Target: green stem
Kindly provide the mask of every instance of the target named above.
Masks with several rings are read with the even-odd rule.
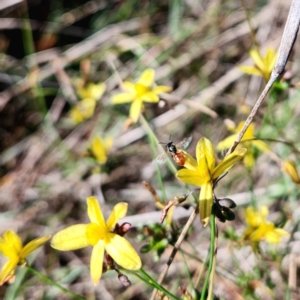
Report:
[[[160,144],[155,134],[147,121],[143,115],[141,113],[140,117],[140,121],[142,125],[143,125],[145,130],[152,138],[157,144],[158,146],[161,150],[163,152],[165,151],[164,147]],[[172,164],[172,160],[166,153],[167,164],[171,171],[174,175],[176,174],[177,170],[173,163]]]
[[[251,176],[252,174],[252,170],[248,169],[249,186],[249,189],[251,197],[251,204],[256,211],[258,208],[256,198],[254,194],[254,185],[253,178],[255,177]]]
[[[214,230],[216,231],[215,235],[214,254],[213,260],[211,273],[210,276],[210,284],[209,288],[208,297],[207,299],[209,300],[213,299],[213,290],[215,274],[217,261],[217,257],[218,241],[218,229],[216,224],[215,223]],[[215,220],[215,215],[214,218],[213,216],[214,220]]]
[[[146,272],[141,268],[139,271],[146,277],[146,281],[145,282],[149,284],[153,287],[160,291],[172,299],[179,300],[181,300],[180,299],[176,297],[176,296],[172,294],[160,285]]]
[[[40,273],[40,272],[33,268],[29,266],[27,266],[27,270],[29,271],[36,276],[48,284],[54,286],[63,291],[63,292],[72,296],[72,299],[79,300],[85,300],[87,299],[83,297],[74,293],[60,285],[44,275]]]
[[[162,192],[162,198],[163,202],[165,202],[167,198],[166,196],[166,192],[164,186],[161,172],[159,167],[157,163],[156,165],[157,177],[159,186]],[[156,149],[156,142],[152,135],[148,132],[147,133],[147,134],[151,148],[153,155],[154,158],[157,154]]]
[[[204,300],[206,296],[206,293],[210,277],[211,272],[213,268],[215,252],[215,240],[216,234],[215,219],[215,215],[213,214],[211,214],[211,220],[210,218],[211,224],[211,232],[210,251],[210,255],[208,272],[205,280],[201,294],[201,300]],[[211,282],[211,285],[213,285],[213,282]]]

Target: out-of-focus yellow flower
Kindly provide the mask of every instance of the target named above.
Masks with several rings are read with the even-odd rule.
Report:
[[[248,226],[244,232],[243,236],[244,240],[247,240],[251,242],[259,242],[264,240],[270,243],[274,243],[275,244],[280,242],[281,238],[288,235],[288,232],[280,228],[276,228],[273,223],[266,220],[269,213],[267,206],[262,206],[257,212],[252,206],[246,208],[245,214],[246,222]]]
[[[252,122],[248,128],[245,133],[238,148],[243,147],[247,149],[247,153],[245,155],[243,159],[243,163],[250,169],[254,166],[255,162],[254,151],[254,147],[262,151],[270,151],[270,149],[267,144],[260,140],[252,140],[256,138],[254,134],[254,126]],[[237,126],[239,127],[233,127],[227,128],[232,132],[234,132],[234,134],[226,138],[217,145],[217,150],[229,149],[234,142],[238,135],[238,134],[244,125],[244,121]]]
[[[25,258],[32,252],[47,242],[51,237],[50,235],[35,239],[31,241],[23,247],[22,242],[19,236],[12,230],[9,230],[4,233],[3,237],[0,237],[0,252],[9,259],[6,263],[2,268],[0,272],[0,286],[13,276],[14,276],[15,269],[17,265],[21,265],[26,263]]]
[[[212,144],[207,138],[201,138],[198,142],[196,148],[196,160],[186,152],[182,151],[185,158],[184,168],[178,171],[176,175],[179,179],[186,183],[195,185],[201,187],[199,198],[199,208],[200,216],[203,226],[207,226],[211,212],[213,201],[213,180],[217,179],[222,174],[229,170],[233,165],[243,158],[247,150],[245,149],[238,149],[226,157],[224,159],[218,166],[215,166],[215,156]]]
[[[81,123],[92,116],[93,116],[95,109],[96,105],[96,101],[94,99],[90,98],[86,98],[80,101],[71,109],[70,114],[71,119],[77,124]]]
[[[78,92],[79,95],[82,99],[72,108],[70,112],[70,116],[74,123],[78,124],[93,116],[96,106],[97,101],[99,100],[105,91],[106,87],[107,86],[103,83],[95,84],[91,83],[84,87],[79,89]]]
[[[277,54],[274,49],[270,48],[269,48],[266,53],[265,57],[262,57],[258,49],[253,49],[249,51],[249,53],[255,64],[255,66],[239,66],[240,69],[244,72],[248,74],[261,76],[268,80],[275,65],[277,57]]]
[[[96,285],[100,280],[102,273],[103,260],[105,251],[109,254],[116,263],[124,268],[131,270],[137,270],[141,268],[142,264],[139,256],[129,242],[124,237],[112,232],[120,218],[123,218],[127,212],[127,203],[122,202],[117,204],[114,208],[106,223],[98,201],[95,197],[91,196],[87,198],[88,211],[88,215],[91,223],[74,225],[60,231],[54,235],[51,242],[51,246],[57,250],[66,251],[79,249],[89,246],[93,246],[93,248],[90,265],[90,269],[92,281]]]
[[[100,164],[105,164],[107,160],[107,155],[112,146],[113,141],[111,137],[107,137],[104,141],[99,136],[95,136],[97,137],[94,137],[90,145],[90,150],[92,154],[95,158]]]
[[[87,98],[91,98],[97,101],[101,98],[104,93],[106,89],[106,87],[105,83],[100,83],[96,84],[92,83],[90,83],[85,87],[80,88],[77,92],[79,96],[83,99]]]
[[[170,92],[172,87],[166,86],[162,86],[152,87],[154,83],[155,73],[154,69],[146,69],[142,74],[137,83],[125,82],[124,81],[123,86],[126,92],[117,94],[111,98],[113,104],[119,104],[132,102],[129,115],[133,122],[137,122],[139,116],[143,107],[143,102],[156,103],[159,101],[159,94],[166,92]]]
[[[283,161],[282,170],[291,178],[294,183],[299,184],[300,184],[300,178],[297,169],[295,165],[292,161],[288,160]]]

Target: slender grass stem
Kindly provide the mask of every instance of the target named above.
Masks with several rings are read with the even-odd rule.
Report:
[[[210,254],[209,265],[207,274],[203,287],[201,294],[201,300],[205,300],[207,290],[211,272],[212,272],[213,268],[214,259],[215,255],[215,242],[216,234],[215,215],[213,214],[211,214],[211,220],[210,218],[211,224],[211,233],[210,250]],[[211,282],[211,285],[213,285],[213,282]]]
[[[56,287],[65,293],[70,295],[76,300],[85,300],[87,299],[83,297],[77,294],[76,294],[60,285],[54,281],[52,280],[48,277],[40,273],[40,272],[33,268],[29,266],[27,266],[28,271],[29,271],[36,276],[42,280],[46,283],[52,286],[54,286]]]
[[[141,114],[139,119],[141,123],[146,131],[152,138],[157,144],[159,148],[160,148],[162,152],[166,152],[165,151],[164,147],[160,144],[154,132],[148,122],[142,114]],[[169,168],[174,175],[176,174],[177,170],[172,161],[170,157],[166,154],[166,162]]]
[[[158,290],[159,290],[169,297],[176,300],[181,300],[174,295],[168,291],[159,284],[146,272],[141,268],[139,271],[146,277],[146,281],[145,282],[149,284],[153,287],[154,287]]]
[[[162,199],[164,203],[167,200],[166,193],[164,186],[161,172],[159,167],[156,163],[157,178],[159,186],[162,192]],[[147,133],[148,137],[151,147],[153,155],[154,157],[157,154],[156,149],[156,143],[152,135],[148,132]]]

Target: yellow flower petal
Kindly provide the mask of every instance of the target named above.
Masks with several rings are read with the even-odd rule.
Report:
[[[204,227],[208,224],[211,213],[213,201],[212,186],[211,182],[208,183],[203,185],[202,184],[199,198],[199,208],[200,218],[202,223]]]
[[[140,257],[130,243],[124,238],[118,235],[111,233],[110,233],[106,236],[105,243],[105,248],[109,255],[113,258],[116,263],[124,268],[131,270],[136,270],[140,269],[142,265]]]
[[[99,98],[101,98],[104,93],[106,89],[106,87],[105,83],[101,83],[99,84],[93,84],[90,88],[90,97],[96,99],[94,100],[99,100]]]
[[[93,247],[90,265],[90,271],[92,280],[94,285],[97,285],[101,277],[102,273],[103,266],[104,250],[104,244],[102,240],[101,240]]]
[[[94,113],[96,105],[96,103],[95,99],[89,98],[85,98],[77,103],[76,106],[71,109],[70,114],[71,119],[76,123],[80,123],[85,120],[91,117]]]
[[[261,222],[264,221],[269,214],[269,210],[267,206],[261,206],[258,212],[259,217],[261,218]]]
[[[130,82],[127,81],[123,82],[123,84],[124,89],[126,89],[129,93],[134,94],[136,93],[135,86],[136,85]]]
[[[96,197],[92,196],[88,196],[86,200],[87,201],[88,209],[88,215],[90,219],[91,223],[95,223],[97,224],[104,229],[107,230],[107,228],[103,214],[98,201]]]
[[[80,110],[76,107],[75,107],[71,109],[70,113],[70,117],[73,121],[74,123],[78,124],[83,122],[84,120],[83,116]]]
[[[92,224],[88,224],[86,230],[86,236],[88,241],[90,245],[94,246],[95,245],[101,240],[104,238],[108,231],[102,227],[95,223],[90,223]]]
[[[168,86],[158,86],[152,89],[152,91],[153,93],[158,94],[163,93],[167,93],[173,90],[172,89],[172,88]]]
[[[184,167],[188,169],[196,171],[197,169],[197,162],[190,154],[183,150],[179,149],[178,152],[182,153],[185,159]]]
[[[20,254],[20,258],[22,259],[24,258],[32,252],[44,244],[51,239],[51,235],[47,235],[49,236],[40,237],[42,238],[37,238],[31,241],[27,244],[25,246],[22,250]]]
[[[5,256],[8,258],[12,259],[13,258],[18,257],[19,253],[16,249],[13,244],[9,244],[2,242],[0,244],[0,252]]]
[[[262,72],[258,69],[256,67],[250,66],[239,66],[238,68],[243,71],[243,72],[247,74],[254,75],[263,76]]]
[[[245,215],[246,221],[250,226],[251,227],[255,228],[259,227],[262,223],[266,223],[266,221],[265,220],[269,213],[267,206],[261,206],[257,212],[252,206],[249,206],[245,211]]]
[[[285,230],[278,228],[276,228],[271,231],[268,231],[265,235],[265,239],[270,243],[276,244],[279,243],[282,237],[288,235],[288,231],[287,233]]]
[[[198,166],[197,168],[198,176],[203,179],[201,180],[205,183],[212,180],[211,174],[213,170],[209,169],[207,163],[207,158],[204,152],[198,159]]]
[[[104,93],[106,89],[106,87],[105,83],[93,84],[95,83],[90,83],[84,88],[79,89],[78,93],[79,95],[82,99],[87,98],[92,98],[97,101]]]
[[[134,123],[138,121],[139,116],[141,112],[143,102],[140,100],[136,100],[132,102],[130,109],[130,113],[129,115],[132,120]]]
[[[196,155],[198,163],[198,164],[201,168],[205,169],[206,168],[202,165],[202,161],[201,157],[204,156],[205,156],[205,158],[206,164],[210,174],[211,174],[212,170],[214,169],[215,163],[214,149],[212,144],[209,140],[205,138],[201,138],[197,144],[196,151]]]
[[[97,136],[93,139],[91,144],[90,149],[92,153],[92,154],[100,164],[104,164],[107,160],[107,156],[105,147],[103,142],[101,138]]]
[[[277,57],[277,55],[274,49],[270,48],[267,51],[266,55],[264,59],[265,67],[266,65],[268,73],[272,73],[271,72],[275,65]]]
[[[248,240],[253,241],[251,242],[256,242],[263,241],[265,237],[266,231],[266,229],[264,225],[262,223],[257,229],[253,229],[249,236],[248,235]]]
[[[244,138],[246,141],[246,139],[250,139],[254,138],[254,125],[252,122],[247,129],[242,139],[243,142]],[[236,132],[239,133],[242,129],[245,123],[245,121],[242,122],[241,121],[237,128]]]
[[[254,49],[253,49],[249,51],[249,53],[256,65],[260,70],[264,71],[265,69],[265,65],[263,60],[258,50]]]
[[[271,150],[267,144],[260,140],[254,140],[250,142],[254,145],[252,146],[254,146],[258,149],[265,152],[271,151]]]
[[[118,104],[132,102],[135,98],[135,94],[129,93],[120,93],[116,95],[111,98],[112,103],[114,104]]]
[[[253,153],[252,148],[247,148],[247,152],[244,157],[243,160],[243,162],[247,168],[252,169],[255,163],[255,159]]]
[[[300,179],[296,166],[292,161],[288,160],[285,160],[283,164],[282,169],[292,180],[294,182],[297,184],[300,184]]]
[[[10,259],[9,261],[5,263],[0,272],[0,286],[4,283],[6,279],[16,267],[19,261],[18,257],[13,259]]]
[[[9,230],[5,232],[3,236],[5,243],[12,246],[17,253],[21,253],[20,252],[22,248],[22,242],[20,238],[14,231],[10,230]]]
[[[141,75],[141,76],[137,83],[143,85],[148,88],[152,86],[154,82],[155,75],[155,71],[152,69],[146,69]]]
[[[220,142],[219,142],[217,146],[217,150],[229,149],[234,142],[237,136],[237,134],[233,134],[235,135],[232,135],[226,138]]]
[[[107,221],[107,227],[109,231],[112,231],[117,223],[121,218],[125,217],[127,212],[128,204],[124,202],[120,202],[114,206],[113,210]]]
[[[177,171],[176,176],[178,178],[184,182],[188,184],[192,184],[197,186],[201,186],[203,184],[207,182],[207,178],[202,178],[199,176],[199,172],[197,171],[186,169],[179,169],[181,170]]]
[[[106,152],[109,152],[110,148],[111,149],[113,142],[113,141],[112,137],[107,137],[104,142],[104,147],[105,145]]]
[[[238,149],[233,152],[226,157],[225,158],[214,170],[213,175],[212,173],[212,178],[215,179],[227,171],[236,163],[243,158],[247,151],[247,149],[241,148],[243,149]]]
[[[142,94],[144,95],[141,96],[141,100],[143,100],[145,102],[153,103],[157,103],[159,100],[159,96],[151,91],[147,92]]]
[[[60,231],[54,235],[51,241],[51,247],[55,248],[55,249],[63,251],[74,250],[86,247],[90,245],[86,236],[86,229],[88,225],[86,224],[77,224],[79,225],[74,225],[66,228]]]

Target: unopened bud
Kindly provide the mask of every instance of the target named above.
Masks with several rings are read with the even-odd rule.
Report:
[[[288,160],[285,160],[283,164],[282,169],[292,180],[294,182],[297,184],[300,184],[300,180],[299,175],[297,169],[295,165],[292,161]]]
[[[113,265],[114,261],[110,255],[108,254],[105,255],[105,256],[107,264],[107,265],[110,269]]]
[[[131,285],[131,283],[127,276],[124,276],[126,275],[120,273],[118,276],[119,281],[123,284],[123,286],[127,287]]]
[[[107,269],[107,265],[104,261],[102,267],[102,273],[103,273],[107,272],[108,268]]]
[[[222,207],[233,208],[237,207],[236,206],[236,204],[232,199],[228,198],[221,198],[223,199],[219,199],[218,202]]]
[[[130,229],[132,225],[130,223],[126,222],[124,223],[119,227],[118,234],[122,236],[126,234]]]

